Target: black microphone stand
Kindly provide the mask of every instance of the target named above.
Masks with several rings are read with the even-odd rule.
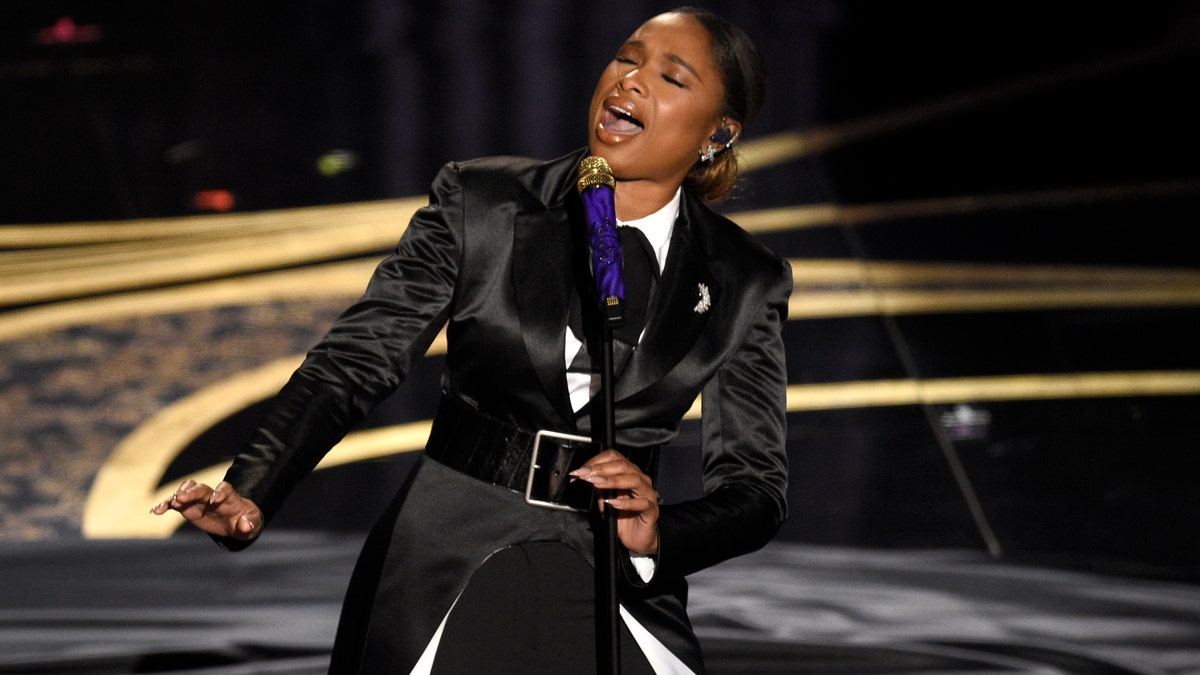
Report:
[[[599,332],[602,420],[592,426],[599,434],[600,450],[616,449],[614,378],[613,329],[622,326],[625,318],[622,298],[624,294],[619,239],[615,231],[616,222],[613,193],[616,184],[614,175],[606,160],[598,156],[589,156],[581,159],[577,186],[584,203],[591,238],[594,272],[598,295],[602,300]],[[597,674],[620,675],[620,624],[618,590],[618,518],[614,508],[603,503],[604,533],[595,535],[595,594]],[[603,489],[600,496],[603,501],[615,497],[615,490]]]
[[[620,625],[618,587],[618,553],[617,514],[613,508],[606,505],[602,515],[606,531],[604,537],[595,539],[598,544],[603,542],[604,546],[597,546],[596,557],[597,588],[596,605],[597,629],[597,674],[620,675]],[[615,420],[613,334],[614,325],[619,326],[623,320],[623,314],[618,306],[609,305],[601,324],[601,366],[600,370],[603,423],[600,436],[601,450],[616,449]],[[612,490],[602,490],[602,499],[609,499],[617,494]]]

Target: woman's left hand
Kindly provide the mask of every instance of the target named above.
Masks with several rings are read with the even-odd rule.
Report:
[[[657,524],[659,514],[658,497],[651,479],[635,464],[615,450],[607,450],[590,459],[570,475],[591,483],[599,493],[601,511],[607,506],[618,510],[617,530],[620,541],[632,553],[650,555],[657,554],[659,546]],[[606,499],[603,491],[612,491],[612,496]]]

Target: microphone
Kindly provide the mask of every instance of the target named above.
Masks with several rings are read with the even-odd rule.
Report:
[[[593,275],[599,297],[601,309],[610,327],[620,327],[624,321],[625,288],[623,275],[620,242],[616,224],[614,201],[615,178],[610,167],[604,158],[592,155],[583,159],[579,164],[577,187],[583,200],[592,254]]]

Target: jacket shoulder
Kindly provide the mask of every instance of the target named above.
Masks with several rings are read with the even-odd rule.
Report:
[[[560,201],[566,189],[574,184],[578,163],[585,153],[579,150],[549,161],[525,157],[504,155],[477,158],[448,164],[447,169],[454,171],[466,189],[482,190],[486,194],[497,196],[514,196],[522,193],[531,194],[540,202],[548,205]]]
[[[500,155],[469,159],[450,163],[458,173],[466,175],[489,175],[514,177],[544,162],[533,158],[517,156]]]

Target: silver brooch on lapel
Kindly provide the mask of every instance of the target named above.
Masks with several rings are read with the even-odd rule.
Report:
[[[706,284],[700,283],[698,286],[699,300],[693,309],[697,314],[702,314],[708,311],[711,306],[711,298],[709,290]]]

